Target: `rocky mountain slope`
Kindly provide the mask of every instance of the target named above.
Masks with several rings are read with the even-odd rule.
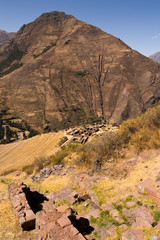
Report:
[[[23,119],[30,125],[39,131],[46,130],[53,130],[83,123],[97,121],[101,119],[112,122],[120,123],[124,119],[138,115],[159,100],[160,90],[160,68],[159,64],[133,50],[120,40],[109,34],[95,27],[78,20],[72,16],[61,12],[50,12],[42,15],[33,22],[22,26],[10,43],[1,47],[0,52],[0,84],[1,102],[0,106],[1,110],[8,109],[14,114]]]
[[[13,36],[16,34],[13,32],[7,32],[3,30],[0,30],[0,46],[5,43],[9,42],[10,39],[14,37]]]
[[[150,56],[150,58],[159,63],[160,63],[160,52],[158,52]]]

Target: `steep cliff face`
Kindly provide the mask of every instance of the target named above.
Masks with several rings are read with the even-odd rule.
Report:
[[[0,77],[1,109],[8,107],[10,111],[15,113],[26,121],[32,126],[40,130],[48,127],[52,129],[60,127],[66,127],[73,124],[77,124],[95,120],[102,118],[108,121],[119,123],[124,119],[138,115],[159,100],[160,92],[160,65],[134,51],[120,40],[111,35],[104,32],[100,29],[80,21],[73,17],[60,12],[50,12],[42,15],[33,22],[22,27],[11,42],[0,49]]]

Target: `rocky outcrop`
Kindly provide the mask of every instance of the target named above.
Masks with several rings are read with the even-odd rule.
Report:
[[[47,178],[51,175],[60,175],[60,177],[63,169],[64,171],[65,167],[64,165],[55,165],[49,168],[44,168],[39,172],[32,176],[31,178],[33,182],[43,180],[46,178]]]
[[[133,50],[120,40],[109,34],[102,31],[95,27],[78,20],[72,16],[61,12],[51,12],[42,15],[32,23],[22,26],[16,35],[11,41],[7,47],[3,46],[0,50],[0,70],[1,82],[0,80],[1,103],[0,108],[9,108],[20,117],[29,123],[33,127],[40,131],[45,130],[53,130],[64,128],[89,122],[96,122],[100,119],[104,119],[113,123],[120,123],[125,119],[139,115],[158,101],[160,93],[160,71],[159,64]]]

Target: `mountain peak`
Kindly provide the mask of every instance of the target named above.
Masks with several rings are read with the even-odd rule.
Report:
[[[43,14],[33,22],[23,26],[21,28],[6,48],[0,49],[0,74],[1,78],[0,85],[1,96],[3,105],[15,112],[33,127],[39,130],[53,130],[83,123],[98,121],[101,119],[114,123],[121,123],[125,118],[136,116],[158,101],[160,93],[160,72],[158,64],[136,52],[119,39],[109,34],[104,32],[100,29],[79,20],[70,15],[57,11]]]

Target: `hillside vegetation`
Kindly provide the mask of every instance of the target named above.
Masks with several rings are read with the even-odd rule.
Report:
[[[24,239],[30,238],[34,239],[34,231],[22,233],[12,210],[12,207],[8,199],[8,184],[15,180],[17,182],[22,181],[28,185],[33,186],[40,191],[44,193],[50,193],[67,187],[72,186],[76,173],[85,169],[89,170],[93,169],[97,175],[103,178],[92,188],[96,195],[100,204],[109,204],[115,201],[119,201],[122,197],[126,197],[137,191],[137,186],[141,181],[150,177],[155,181],[159,173],[160,165],[159,159],[160,155],[159,147],[160,147],[159,135],[160,121],[160,106],[156,106],[145,113],[136,119],[130,119],[124,122],[116,132],[106,133],[99,137],[95,137],[92,141],[84,145],[70,144],[63,145],[59,151],[58,142],[63,136],[65,132],[54,133],[39,135],[23,141],[0,146],[0,153],[1,175],[5,171],[24,168],[25,172],[16,171],[5,176],[0,176],[0,194],[2,197],[0,204],[0,221],[2,224],[0,227],[0,239],[14,239],[15,235],[18,239],[22,239],[23,234],[27,234]],[[39,182],[33,182],[30,174],[26,175],[27,169],[36,171],[36,163],[43,168],[43,160],[49,158],[52,165],[64,163],[77,169],[70,171],[64,170],[65,174],[60,176],[56,175],[51,176]],[[102,175],[97,170],[101,170]],[[42,164],[39,163],[42,159]]]
[[[160,145],[160,136],[159,132],[160,126],[160,106],[155,106],[154,108],[148,109],[146,113],[135,119],[130,119],[123,122],[118,131],[114,132],[107,132],[100,136],[95,136],[91,142],[82,145],[70,143],[59,148],[58,145],[59,140],[63,137],[64,133],[63,131],[56,133],[43,134],[20,142],[12,143],[8,145],[0,145],[0,159],[1,167],[0,174],[8,173],[17,169],[24,170],[27,174],[31,174],[35,171],[38,171],[47,165],[64,164],[81,168],[97,170],[101,170],[104,165],[112,163],[116,164],[127,157],[129,152],[129,156],[133,154],[134,156],[147,149],[159,149]]]
[[[156,106],[153,108],[149,109],[143,114],[139,117],[135,119],[129,119],[123,122],[119,130],[115,132],[105,133],[102,136],[94,138],[95,139],[91,142],[76,148],[76,153],[77,151],[76,157],[73,158],[73,164],[90,168],[91,167],[96,170],[100,170],[102,166],[108,162],[114,161],[116,162],[125,157],[128,152],[132,152],[137,155],[144,150],[149,149],[158,149],[160,146],[160,106]],[[72,153],[71,146],[64,147],[52,157],[53,162],[59,164],[63,162],[65,157]],[[75,153],[75,147],[74,150]]]

